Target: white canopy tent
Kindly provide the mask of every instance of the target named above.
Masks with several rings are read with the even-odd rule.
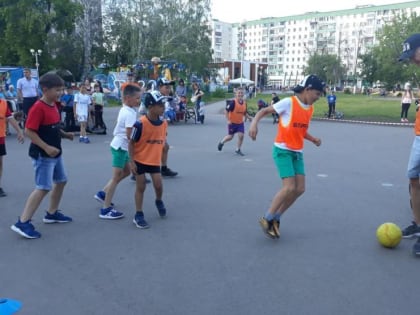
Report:
[[[242,82],[242,85],[246,85],[246,86],[250,85],[255,84],[255,82],[251,80],[244,78],[239,78],[235,79],[231,80],[230,79],[229,84],[240,85]]]

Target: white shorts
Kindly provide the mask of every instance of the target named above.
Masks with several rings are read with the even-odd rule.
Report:
[[[77,121],[80,122],[87,122],[87,115],[77,115]]]

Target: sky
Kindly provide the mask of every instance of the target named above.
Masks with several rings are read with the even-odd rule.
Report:
[[[409,2],[409,0],[349,0],[345,1],[341,0],[294,0],[290,1],[270,0],[256,0],[252,1],[238,0],[212,0],[212,15],[213,19],[217,19],[223,22],[236,23],[249,20],[257,20],[266,17],[275,17],[288,16],[302,14],[313,11],[325,12],[339,10],[352,9],[359,5],[382,5]]]

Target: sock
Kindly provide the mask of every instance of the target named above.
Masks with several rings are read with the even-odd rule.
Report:
[[[274,215],[274,219],[279,222],[280,221],[281,213],[277,213]]]
[[[267,212],[264,216],[264,218],[268,221],[272,221],[274,217],[274,215],[269,212],[268,210]]]

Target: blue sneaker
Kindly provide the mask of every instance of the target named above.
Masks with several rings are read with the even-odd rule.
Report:
[[[87,144],[91,142],[90,141],[88,137],[85,137],[83,140],[83,142]]]
[[[103,191],[98,191],[94,196],[94,200],[95,198],[98,202],[103,203],[105,201],[106,193]],[[114,207],[114,205],[111,201],[111,207]]]
[[[59,211],[61,210],[57,210],[54,214],[51,214],[47,212],[43,219],[43,222],[46,223],[66,223],[71,222],[73,221],[71,217],[66,216]]]
[[[20,219],[15,224],[11,226],[11,229],[27,239],[33,239],[40,238],[41,234],[35,230],[34,226],[31,223],[29,219],[27,222],[21,222]]]
[[[166,209],[164,204],[162,200],[155,200],[155,204],[159,213],[160,217],[163,218],[166,216]]]
[[[80,143],[84,142],[84,138],[83,137],[79,137],[79,143]]]
[[[146,220],[144,218],[144,214],[141,210],[141,212],[137,211],[133,220],[133,222],[137,227],[142,229],[146,229],[150,227]]]
[[[414,255],[418,257],[420,257],[420,237],[419,237],[416,242],[413,246],[413,249],[412,250]]]
[[[108,219],[110,220],[119,219],[123,217],[124,217],[124,215],[123,213],[116,210],[111,206],[112,207],[105,208],[101,208],[99,216],[102,219]]]

